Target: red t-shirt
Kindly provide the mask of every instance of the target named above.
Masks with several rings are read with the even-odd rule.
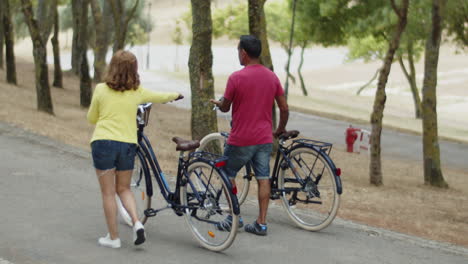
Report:
[[[242,70],[234,72],[228,79],[227,86],[224,97],[232,102],[232,127],[230,135],[228,139],[228,144],[236,146],[246,146],[264,144],[273,142],[272,127],[272,109],[275,97],[285,94],[278,78],[272,71],[260,64],[246,66]]]

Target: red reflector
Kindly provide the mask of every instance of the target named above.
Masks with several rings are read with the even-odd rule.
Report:
[[[341,169],[340,168],[336,168],[335,171],[336,175],[339,176],[341,175]]]
[[[235,195],[237,195],[238,191],[237,192],[237,188],[235,185],[232,189],[232,193]]]
[[[215,162],[215,166],[219,168],[220,167],[222,167],[226,165],[226,162],[225,161],[221,161],[216,163]]]

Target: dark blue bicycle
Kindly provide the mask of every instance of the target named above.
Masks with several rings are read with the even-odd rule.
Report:
[[[281,203],[290,219],[301,228],[311,231],[318,231],[328,226],[335,218],[339,207],[342,190],[341,177],[341,169],[336,167],[329,155],[333,144],[309,139],[294,139],[299,136],[299,131],[289,131],[279,137],[279,144],[271,177],[271,199],[273,203]],[[235,180],[237,188],[237,195],[240,206],[246,200],[253,175],[252,165],[249,163],[241,169]],[[219,132],[207,135],[202,139],[199,149],[222,155],[229,133]]]
[[[180,151],[175,187],[172,191],[160,166],[154,151],[148,139],[143,132],[147,124],[152,103],[139,106],[137,115],[138,133],[138,145],[134,170],[131,184],[131,188],[135,195],[140,222],[145,223],[149,217],[156,216],[158,212],[167,209],[171,209],[179,216],[184,216],[189,227],[196,240],[205,248],[215,251],[222,251],[229,247],[235,239],[238,222],[239,208],[237,199],[231,184],[221,168],[225,165],[227,157],[202,151],[193,152],[187,155],[185,153],[196,149],[199,145],[199,141],[190,141],[175,137],[173,141],[177,144],[176,150]],[[158,209],[152,208],[152,199],[158,187],[167,205]],[[222,226],[224,221],[230,221],[232,216],[233,227],[228,232],[219,230],[218,226]],[[123,206],[119,205],[119,211],[125,220],[126,211]]]

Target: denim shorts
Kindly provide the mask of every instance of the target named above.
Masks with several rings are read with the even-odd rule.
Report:
[[[137,145],[132,143],[128,143],[110,140],[96,140],[91,143],[92,155],[94,166],[96,169],[101,170],[115,169],[118,171],[133,170],[134,166],[134,162],[135,158]]]
[[[264,144],[248,146],[244,146],[240,147],[227,144],[224,151],[224,155],[228,157],[226,165],[224,168],[227,175],[231,179],[235,178],[238,171],[250,161],[252,161],[253,168],[255,176],[259,180],[270,179],[270,168],[269,163],[273,145],[269,142],[268,144]]]

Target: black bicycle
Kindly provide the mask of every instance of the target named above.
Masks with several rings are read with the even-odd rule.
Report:
[[[177,144],[176,150],[180,151],[175,187],[172,191],[160,166],[149,140],[143,132],[147,124],[152,104],[148,103],[139,106],[137,115],[138,133],[138,145],[134,170],[131,183],[131,188],[135,196],[140,221],[144,224],[149,217],[155,216],[159,212],[166,209],[171,209],[179,216],[185,216],[186,221],[196,240],[205,248],[215,251],[222,251],[229,247],[236,238],[239,213],[239,207],[237,199],[231,184],[222,169],[226,162],[226,157],[198,150],[187,155],[183,153],[197,149],[200,141],[190,141],[175,137],[173,141]],[[152,208],[152,199],[157,185],[167,205],[158,209]],[[218,227],[223,225],[223,221],[232,221],[233,227],[230,231],[222,230]],[[128,216],[123,206],[119,203],[119,211],[124,218]]]
[[[299,135],[299,131],[289,131],[279,137],[279,144],[271,178],[271,200],[280,200],[290,219],[300,227],[310,231],[318,231],[328,226],[336,216],[339,207],[342,190],[341,177],[341,169],[336,167],[329,155],[333,144],[314,140],[304,139],[287,140],[295,138]],[[208,134],[202,139],[198,150],[211,152],[217,154],[222,154],[229,134],[224,132]],[[236,179],[237,193],[239,204],[243,203],[247,196],[253,175],[252,164],[248,163],[239,173]]]

